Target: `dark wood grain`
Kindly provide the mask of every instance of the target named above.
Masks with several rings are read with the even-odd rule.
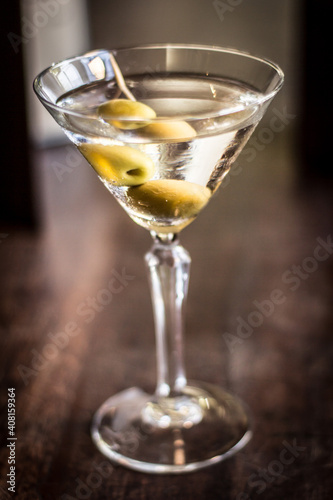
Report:
[[[59,180],[52,165],[66,161],[70,146],[37,153],[35,161],[39,182],[41,229],[35,233],[8,229],[0,244],[1,307],[0,311],[1,349],[0,353],[2,426],[1,475],[2,498],[8,498],[5,476],[8,472],[7,423],[7,388],[14,387],[16,392],[16,498],[55,500],[73,498],[132,500],[161,499],[201,500],[206,499],[243,500],[251,499],[331,500],[333,494],[332,463],[332,400],[333,254],[312,260],[319,241],[330,242],[333,237],[332,214],[332,188],[327,185],[301,191],[295,172],[295,165],[287,134],[280,134],[250,165],[244,160],[242,172],[234,175],[192,226],[183,231],[181,241],[190,252],[193,261],[186,321],[186,362],[189,377],[221,384],[244,400],[251,409],[254,425],[254,436],[248,446],[234,457],[213,467],[185,476],[156,476],[137,473],[111,464],[95,448],[90,437],[90,425],[93,413],[106,398],[120,390],[135,385],[153,390],[155,379],[155,349],[151,306],[143,259],[151,244],[150,235],[130,221],[83,161]],[[80,314],[83,304],[105,287],[113,272],[124,270],[134,278],[103,309],[90,316]],[[261,305],[273,298],[279,298],[263,319],[245,339],[237,335],[240,318],[247,323]],[[301,266],[302,276],[295,280],[294,266]],[[225,333],[233,335],[237,342],[229,345]]]

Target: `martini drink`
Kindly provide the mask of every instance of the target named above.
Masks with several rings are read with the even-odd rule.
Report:
[[[282,83],[282,71],[273,63],[235,51],[210,47],[181,45],[158,45],[111,51],[97,51],[53,65],[36,78],[34,88],[40,99],[95,171],[106,187],[135,222],[151,232],[155,243],[145,257],[150,279],[156,333],[157,365],[157,385],[155,393],[151,395],[138,388],[127,389],[107,400],[97,412],[92,425],[92,436],[99,449],[111,459],[133,469],[156,473],[175,473],[188,472],[222,460],[245,445],[251,435],[249,419],[241,403],[218,387],[199,382],[187,382],[183,361],[183,313],[187,293],[190,265],[189,253],[179,244],[178,233],[196,218],[218,188]],[[128,447],[128,435],[134,445]]]
[[[106,137],[102,138],[88,127],[84,134],[75,118],[66,130],[71,139],[94,168],[106,186],[135,221],[147,229],[162,233],[176,233],[190,223],[207,202],[213,192],[217,189],[235,157],[241,150],[261,116],[261,110],[258,106],[243,111],[244,104],[255,102],[258,97],[257,93],[243,85],[193,76],[139,75],[127,82],[128,86],[145,111],[154,110],[157,116],[152,124],[144,117],[133,123],[133,116],[121,121],[113,119],[113,108],[124,108],[125,114],[131,106],[118,91],[117,83],[98,83],[65,96],[58,101],[59,105],[79,113],[89,113],[100,117],[102,121],[99,125]],[[234,113],[224,116],[223,111],[235,108]],[[196,119],[191,118],[194,109],[196,113]],[[141,109],[136,105],[138,115]]]

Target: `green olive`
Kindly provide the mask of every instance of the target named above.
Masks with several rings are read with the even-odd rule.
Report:
[[[109,123],[120,129],[136,129],[144,126],[157,115],[153,109],[141,102],[137,101],[133,101],[126,99],[115,99],[106,102],[99,106],[98,111],[99,116]],[[115,120],[120,117],[127,118],[129,120]]]
[[[150,179],[154,174],[154,164],[151,158],[136,148],[125,146],[112,146],[90,143],[86,143],[78,146],[79,150],[95,170],[100,177],[117,185],[124,186],[133,186],[141,184]]]
[[[129,188],[127,194],[134,208],[145,214],[158,218],[194,218],[206,204],[210,198],[211,192],[208,188],[188,181],[171,179],[159,179],[157,180],[150,180],[139,186]]]
[[[197,135],[195,129],[185,121],[179,120],[161,120],[149,124],[144,127],[140,132],[146,136],[157,140],[161,139],[166,140],[181,140],[192,139]]]

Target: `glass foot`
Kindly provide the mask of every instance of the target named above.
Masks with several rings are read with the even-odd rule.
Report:
[[[218,387],[208,384],[196,383],[186,386],[177,397],[160,397],[148,394],[137,388],[130,388],[108,399],[95,414],[92,426],[92,437],[99,450],[111,460],[134,470],[150,473],[184,473],[206,467],[227,458],[247,444],[252,435],[249,424],[249,417],[242,404],[235,398]]]

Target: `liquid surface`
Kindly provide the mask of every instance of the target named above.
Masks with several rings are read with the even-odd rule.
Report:
[[[160,233],[178,232],[195,218],[219,186],[261,117],[261,109],[255,105],[258,95],[252,90],[234,82],[186,76],[146,75],[125,80],[137,100],[153,109],[158,117],[151,121],[135,122],[133,128],[125,121],[110,119],[100,115],[100,106],[113,99],[124,99],[115,82],[100,82],[65,96],[57,104],[73,112],[65,115],[65,131],[96,171],[102,181],[134,221],[147,229]]]

